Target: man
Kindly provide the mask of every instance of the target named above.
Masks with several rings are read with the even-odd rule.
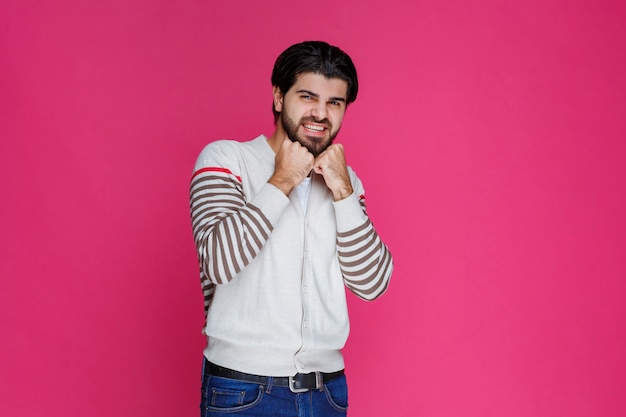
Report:
[[[219,141],[208,144],[198,157],[191,183],[191,204],[192,224],[205,299],[207,345],[204,352],[201,416],[346,416],[347,392],[342,349],[348,336],[349,326],[344,285],[360,298],[371,301],[386,290],[393,267],[391,255],[377,234],[365,211],[364,190],[358,177],[346,164],[342,145],[332,143],[339,130],[348,105],[356,99],[358,88],[356,70],[349,56],[338,48],[323,42],[311,41],[291,46],[277,58],[272,75],[274,113],[276,129],[269,139],[262,135],[248,142]]]

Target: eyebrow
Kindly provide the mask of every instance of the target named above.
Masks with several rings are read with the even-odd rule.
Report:
[[[319,95],[308,90],[302,89],[298,90],[297,89],[297,93],[303,93],[312,96],[316,98],[319,98]],[[337,101],[346,102],[346,99],[342,97],[331,97],[330,96],[329,101]]]

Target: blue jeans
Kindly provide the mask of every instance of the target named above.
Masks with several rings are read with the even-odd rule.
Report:
[[[270,377],[267,384],[254,383],[219,377],[206,374],[203,369],[200,412],[202,417],[245,417],[343,417],[347,416],[348,398],[347,387],[345,375],[335,378],[328,382],[319,390],[312,390],[302,393],[292,393],[288,387],[274,386]]]

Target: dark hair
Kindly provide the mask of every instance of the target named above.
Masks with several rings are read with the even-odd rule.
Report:
[[[348,86],[346,104],[350,104],[356,100],[358,89],[358,82],[356,69],[351,59],[347,54],[337,47],[321,41],[307,41],[291,46],[281,53],[276,60],[271,77],[272,86],[279,88],[282,94],[286,94],[295,82],[298,76],[304,73],[317,73],[329,78],[338,78],[346,81]],[[279,114],[273,105],[274,120],[278,119]]]

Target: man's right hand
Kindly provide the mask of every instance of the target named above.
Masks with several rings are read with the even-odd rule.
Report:
[[[300,143],[291,141],[286,137],[275,157],[275,168],[274,173],[268,182],[281,190],[288,196],[295,187],[302,182],[303,179],[307,177],[313,168],[314,160],[314,156],[304,147]]]

